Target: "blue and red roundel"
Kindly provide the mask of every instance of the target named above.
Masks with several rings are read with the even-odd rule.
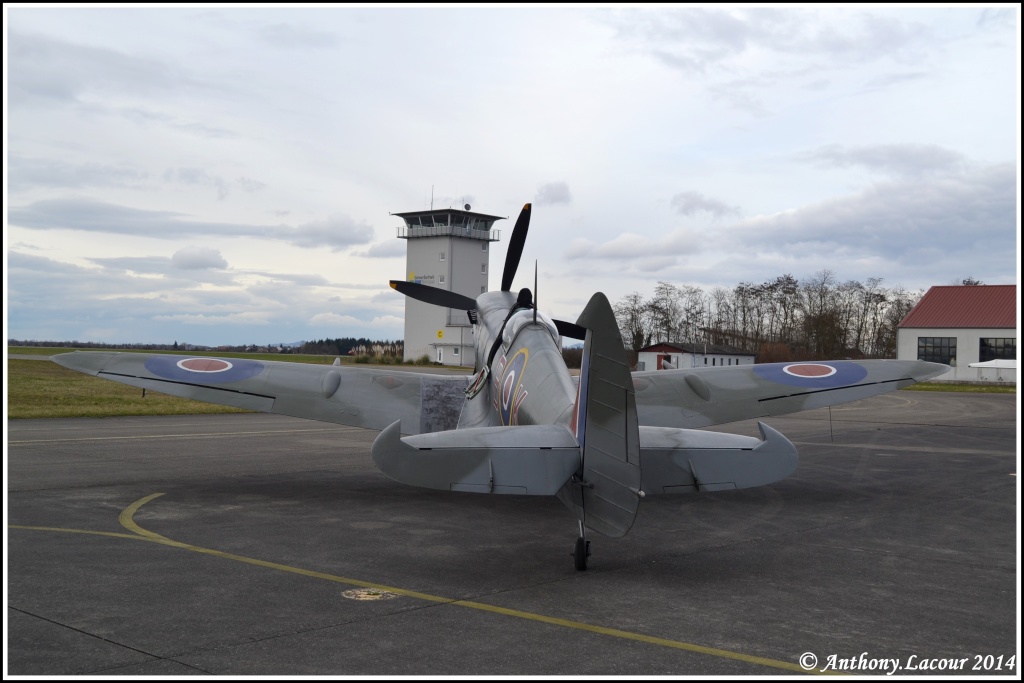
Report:
[[[778,383],[804,388],[819,389],[829,389],[853,385],[867,377],[867,370],[862,365],[848,361],[830,361],[824,362],[777,363],[765,364],[754,364],[753,369],[755,374],[764,379]]]
[[[256,361],[240,359],[228,359],[164,355],[152,356],[145,361],[145,368],[159,377],[175,381],[208,384],[215,384],[239,381],[251,378],[263,371],[265,364]]]

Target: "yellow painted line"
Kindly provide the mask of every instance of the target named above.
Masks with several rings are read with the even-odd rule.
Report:
[[[625,631],[510,609],[469,601],[454,601],[453,604],[515,617],[522,618],[599,634],[703,654],[808,674],[833,675],[840,672],[814,670],[807,670],[797,664],[714,648]]]
[[[424,601],[457,606],[613,637],[790,671],[807,674],[844,675],[843,672],[827,671],[816,669],[808,671],[798,664],[672,640],[517,610],[466,600],[457,600],[400,588],[257,559],[193,545],[173,540],[142,528],[132,518],[143,505],[164,494],[156,493],[136,501],[120,514],[119,521],[132,534],[124,534],[44,527],[14,526],[8,528],[91,534],[148,541],[193,552],[261,567],[342,584],[390,592]]]
[[[137,501],[122,511],[119,516],[119,523],[131,532],[154,540],[170,540],[163,536],[142,528],[134,520],[134,514],[144,505],[152,500],[166,494],[162,493],[154,493]]]
[[[348,433],[354,431],[364,431],[358,428],[348,428],[341,427],[337,428],[302,429],[292,430],[241,431],[237,432],[222,432],[206,434],[169,434],[159,435],[92,437],[51,439],[25,440],[8,441],[8,445],[20,445],[44,443],[131,440],[146,440],[172,438],[193,439],[218,438],[241,435],[262,435],[319,432],[325,432]]]
[[[8,525],[8,529],[13,529],[54,532],[71,533],[90,535],[95,535],[141,541],[150,539],[142,538],[133,534],[129,534],[114,532],[104,532],[100,531],[50,527],[22,525]]]

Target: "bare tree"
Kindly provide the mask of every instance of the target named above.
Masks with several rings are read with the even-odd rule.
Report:
[[[629,344],[634,352],[649,345],[651,340],[652,332],[652,317],[649,305],[640,293],[634,292],[627,295],[614,304],[613,308],[624,343]]]

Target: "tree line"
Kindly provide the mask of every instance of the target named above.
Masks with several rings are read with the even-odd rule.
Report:
[[[68,348],[124,349],[141,350],[166,350],[191,349],[206,349],[210,347],[199,347],[185,344],[179,345],[176,341],[172,344],[166,343],[120,343],[84,342],[76,340],[55,341],[49,340],[21,340],[8,338],[7,345],[11,347]]]
[[[851,358],[896,358],[897,325],[923,296],[924,291],[909,291],[901,287],[883,287],[881,278],[841,282],[831,270],[823,270],[801,281],[788,273],[761,283],[742,282],[731,289],[718,287],[708,291],[696,286],[659,282],[651,296],[646,298],[637,291],[627,295],[613,305],[625,346],[633,351],[661,342],[729,345],[757,355],[757,362],[773,362]],[[962,284],[981,284],[969,278]]]
[[[332,355],[358,355],[390,357],[395,356],[402,357],[405,343],[401,340],[394,341],[344,337],[333,339],[324,339],[304,342],[298,345],[221,345],[216,347],[195,345],[176,341],[172,343],[114,343],[70,341],[50,341],[7,339],[8,346],[71,348],[122,349],[164,351],[210,351],[227,352]]]
[[[371,340],[367,338],[356,338],[342,337],[342,338],[307,341],[297,348],[296,352],[306,354],[337,355],[365,355],[373,357],[396,357],[401,358],[404,354],[404,340],[393,341]]]

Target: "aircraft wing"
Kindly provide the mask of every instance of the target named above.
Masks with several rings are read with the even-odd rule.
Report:
[[[758,364],[720,367],[636,372],[633,376],[639,423],[645,426],[695,428],[748,419],[792,413],[871,397],[941,375],[949,370],[949,366],[922,361],[886,360],[864,360]]]
[[[381,430],[400,419],[402,433],[416,434],[454,428],[457,423],[469,375],[448,376],[393,370],[331,366],[234,358],[209,358],[181,355],[104,352],[73,352],[53,356],[52,360],[67,368],[149,390],[200,401],[327,422]]]

